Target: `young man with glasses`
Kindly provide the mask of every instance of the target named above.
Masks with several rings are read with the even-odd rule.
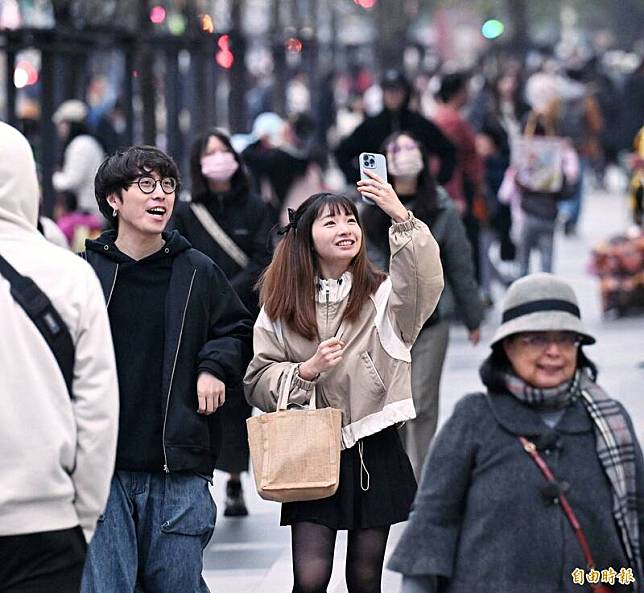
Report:
[[[192,247],[177,231],[165,232],[180,188],[179,172],[174,161],[160,150],[150,147],[133,147],[106,158],[96,174],[95,191],[100,210],[113,228],[94,241],[87,241],[85,256],[96,272],[104,290],[113,335],[120,390],[120,417],[116,467],[107,506],[88,552],[82,592],[132,593],[138,585],[146,591],[175,593],[209,591],[201,575],[203,551],[213,532],[217,512],[208,489],[219,447],[220,419],[216,412],[225,400],[225,385],[239,381],[248,361],[253,322],[221,270],[206,256]]]

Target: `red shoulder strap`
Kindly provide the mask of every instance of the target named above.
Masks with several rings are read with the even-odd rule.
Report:
[[[564,494],[560,492],[558,499],[562,509],[570,523],[578,540],[588,568],[594,568],[594,561],[584,532]],[[549,483],[556,483],[556,480],[550,469],[543,458],[540,456],[534,443],[520,435],[519,439],[524,449],[531,457]]]

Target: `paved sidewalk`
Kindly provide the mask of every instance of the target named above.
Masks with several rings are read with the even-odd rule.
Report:
[[[556,237],[555,272],[563,276],[573,284],[578,296],[584,320],[591,332],[597,336],[599,343],[587,349],[587,353],[599,366],[601,384],[615,397],[621,400],[632,415],[640,440],[644,444],[644,316],[605,321],[601,315],[597,281],[586,272],[591,247],[599,240],[624,229],[627,222],[625,199],[604,193],[595,193],[587,196],[579,237]],[[219,518],[213,539],[206,553],[206,579],[213,593],[290,593],[292,585],[289,529],[279,527],[279,504],[261,501],[255,492],[252,478],[246,476],[244,486],[251,515],[242,519]],[[484,327],[481,345],[470,347],[463,327],[453,327],[442,383],[440,423],[449,415],[456,401],[465,393],[481,389],[476,370],[488,351],[488,343],[498,323],[499,314],[497,309],[490,314]],[[343,575],[346,535],[339,533],[332,581],[328,593],[346,593]],[[382,590],[386,593],[398,593],[400,581],[398,575],[385,570]],[[224,475],[217,473],[213,493],[219,508],[223,510]],[[388,550],[393,549],[403,526],[399,524],[392,529]],[[497,302],[501,300],[502,290],[495,294]]]

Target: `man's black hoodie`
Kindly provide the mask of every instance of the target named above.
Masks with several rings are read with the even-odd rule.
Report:
[[[115,247],[116,232],[108,231],[95,241],[87,241],[85,257],[95,270],[103,287],[113,331],[121,395],[121,419],[117,463],[117,469],[160,471],[193,470],[209,474],[213,469],[220,445],[220,427],[217,413],[207,417],[196,413],[198,405],[196,387],[198,373],[205,371],[232,385],[239,382],[249,360],[252,329],[251,318],[220,269],[208,257],[194,249],[178,232],[164,233],[165,245],[160,251],[136,262]]]

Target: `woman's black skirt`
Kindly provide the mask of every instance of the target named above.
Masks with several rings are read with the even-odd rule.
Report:
[[[349,449],[343,450],[341,454],[339,488],[333,496],[320,500],[288,503],[282,504],[281,525],[289,525],[303,521],[321,524],[335,530],[347,530],[384,527],[406,520],[416,492],[416,483],[410,462],[403,448],[396,427],[391,427],[361,440],[364,468],[362,468],[358,444]]]

